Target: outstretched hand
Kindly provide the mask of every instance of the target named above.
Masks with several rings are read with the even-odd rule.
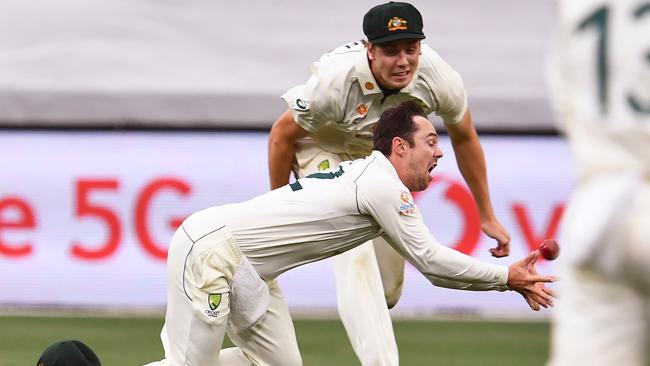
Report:
[[[495,219],[495,220],[482,223],[481,226],[482,231],[487,235],[497,241],[497,246],[489,249],[489,251],[493,257],[499,258],[508,256],[510,253],[510,236],[507,231],[499,221]]]
[[[535,263],[538,255],[538,251],[533,251],[525,258],[509,266],[508,280],[507,284],[509,288],[521,294],[524,298],[532,310],[538,311],[542,307],[547,308],[553,305],[553,298],[556,297],[553,290],[545,286],[545,283],[551,283],[555,281],[555,277],[551,276],[543,276],[539,275],[535,267]]]

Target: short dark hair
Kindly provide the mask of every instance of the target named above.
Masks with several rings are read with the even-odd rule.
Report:
[[[374,145],[373,149],[382,152],[385,156],[389,156],[392,151],[392,141],[395,137],[399,137],[407,141],[411,147],[414,146],[413,134],[417,131],[417,126],[414,122],[414,117],[419,116],[427,118],[427,115],[418,103],[414,101],[406,101],[397,106],[384,111],[376,125],[373,133],[374,141]]]

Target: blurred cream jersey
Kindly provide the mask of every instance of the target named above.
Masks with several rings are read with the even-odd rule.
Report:
[[[286,92],[282,97],[287,102],[297,124],[309,132],[311,137],[321,149],[334,153],[338,153],[351,158],[365,157],[372,151],[372,129],[383,111],[407,100],[418,100],[427,114],[436,113],[447,123],[458,123],[463,116],[467,107],[467,100],[463,82],[459,74],[432,49],[425,44],[421,44],[421,53],[416,74],[410,84],[396,93],[385,97],[371,71],[368,61],[366,47],[360,41],[341,46],[322,56],[319,61],[313,64],[311,70],[312,74],[306,84],[297,86]]]
[[[557,47],[551,59],[551,94],[561,122],[575,156],[578,173],[578,185],[565,217],[566,227],[578,226],[577,222],[589,222],[590,231],[565,230],[574,248],[569,248],[569,259],[576,262],[586,262],[596,249],[607,245],[602,233],[607,230],[631,207],[628,203],[642,186],[647,186],[650,178],[650,20],[650,2],[635,0],[609,1],[573,0],[559,2],[560,19]],[[602,258],[602,264],[611,267],[616,265],[615,260]]]
[[[582,174],[596,173],[612,170],[636,171],[646,175],[650,170],[650,7],[649,1],[629,0],[603,1],[585,0],[566,0],[559,2],[560,14],[558,42],[551,59],[551,99],[559,113],[559,119],[569,139]]]
[[[506,267],[481,262],[471,257],[439,244],[426,227],[409,191],[399,179],[393,166],[382,153],[374,151],[369,157],[341,164],[338,170],[314,174],[245,202],[209,208],[194,214],[184,221],[183,226],[192,236],[208,233],[224,225],[233,236],[242,252],[262,278],[269,280],[294,267],[333,256],[353,248],[380,235],[387,236],[395,249],[435,284],[440,286],[473,290],[505,290],[508,272]]]
[[[564,214],[560,237],[564,253],[560,258],[559,299],[555,310],[550,365],[647,365],[650,348],[650,234],[650,1],[646,0],[565,0],[559,2],[558,42],[551,61],[552,98],[576,159],[578,181]]]

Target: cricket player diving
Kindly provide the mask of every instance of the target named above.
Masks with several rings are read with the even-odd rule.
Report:
[[[292,268],[349,251],[371,239],[382,236],[396,252],[408,261],[436,286],[466,290],[512,290],[520,293],[532,308],[552,306],[554,293],[544,284],[554,281],[554,277],[538,275],[535,268],[536,251],[507,267],[483,262],[440,244],[424,225],[422,216],[410,193],[425,190],[432,179],[430,174],[443,155],[435,128],[417,102],[405,102],[383,112],[374,132],[374,150],[367,158],[342,163],[334,169],[315,173],[245,202],[213,207],[194,213],[183,222],[172,238],[168,254],[168,300],[165,321],[161,336],[166,359],[149,365],[198,365],[205,366],[228,365],[249,365],[296,366],[302,363],[291,318],[276,277]],[[237,347],[220,350],[226,333]]]
[[[561,280],[558,289],[561,293],[554,313],[550,366],[584,365],[616,365],[637,366],[650,365],[650,0],[566,0],[558,2],[559,10],[557,42],[552,57],[552,98],[557,108],[559,119],[575,156],[578,180],[564,215],[560,236],[566,251],[560,261]]]
[[[365,157],[372,151],[372,131],[382,112],[407,100],[417,101],[427,114],[434,113],[442,118],[450,137],[460,171],[471,191],[479,212],[482,230],[497,242],[497,246],[489,250],[495,258],[509,255],[510,236],[495,215],[489,195],[484,154],[472,120],[461,76],[431,48],[420,41],[424,39],[422,15],[413,5],[402,2],[389,2],[371,8],[363,17],[363,30],[367,40],[344,45],[324,55],[312,67],[312,74],[307,83],[290,89],[283,96],[289,107],[274,123],[269,138],[269,171],[271,188],[275,189],[289,183],[291,171],[299,178],[326,169],[334,169],[342,161]],[[393,307],[401,296],[404,277],[404,259],[382,239],[379,238],[333,259],[339,313],[356,355],[364,366],[396,366],[400,361],[388,309]]]

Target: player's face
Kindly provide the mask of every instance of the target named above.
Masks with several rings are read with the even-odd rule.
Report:
[[[410,150],[408,168],[408,182],[404,182],[407,187],[414,192],[424,191],[429,185],[432,179],[430,173],[437,165],[438,159],[442,158],[443,154],[438,141],[438,136],[431,122],[423,117],[417,116],[413,119],[418,127],[417,132],[413,135],[414,145]]]
[[[379,45],[369,44],[368,55],[373,75],[383,89],[394,90],[398,90],[404,88],[410,83],[414,76],[418,66],[420,51],[420,40],[400,40]]]

